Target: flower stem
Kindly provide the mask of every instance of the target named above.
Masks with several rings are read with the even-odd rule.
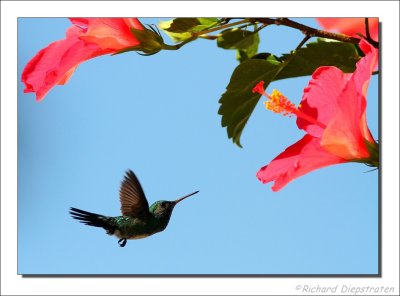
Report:
[[[372,143],[366,140],[364,140],[364,142],[368,151],[369,151],[370,155],[368,158],[358,159],[351,160],[354,162],[363,163],[371,167],[374,167],[379,168],[380,159],[379,144],[376,142]]]
[[[371,38],[369,28],[369,22],[368,18],[365,18],[365,23],[366,37],[367,41],[371,44],[376,48],[379,48],[379,42],[376,41]]]
[[[301,48],[311,37],[311,36],[307,34],[303,39],[297,46],[295,50],[292,50],[290,54],[283,62],[280,67],[276,72],[273,78],[274,78],[289,64],[291,60],[294,56],[297,50]],[[270,80],[273,81],[273,80],[274,79]]]
[[[311,36],[307,34],[304,38],[298,45],[295,50],[297,50],[301,48],[311,37]]]
[[[369,39],[371,38],[369,30],[369,23],[368,18],[365,18],[365,26],[366,34],[366,38]]]
[[[162,49],[167,50],[177,50],[179,49],[186,44],[198,38],[196,37],[192,37],[178,44],[174,45],[169,45],[164,43],[162,46]]]

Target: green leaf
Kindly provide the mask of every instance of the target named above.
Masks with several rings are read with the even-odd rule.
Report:
[[[281,72],[277,76],[275,80],[310,75],[315,71],[315,69],[321,66],[335,66],[339,68],[344,72],[349,73],[354,72],[356,63],[360,58],[360,56],[355,45],[347,43],[333,41],[329,41],[322,39],[318,39],[317,42],[308,43],[307,46],[296,51],[295,55]],[[284,60],[290,56],[286,54],[280,59]]]
[[[234,71],[226,91],[222,96],[219,102],[221,105],[218,112],[222,117],[222,126],[227,128],[228,137],[232,139],[234,143],[241,147],[240,138],[243,130],[261,95],[252,93],[252,89],[259,81],[263,80],[266,82],[273,80],[281,64],[275,57],[271,55],[268,60],[252,59],[242,62]]]
[[[170,36],[173,41],[178,42],[186,40],[193,37],[193,33],[197,33],[210,28],[214,27],[219,24],[219,18],[176,18],[172,20],[164,21],[159,23],[159,27],[166,32],[166,34]]]
[[[282,58],[278,58],[268,53],[258,54],[251,59],[243,61],[234,71],[225,92],[222,96],[219,101],[221,105],[218,112],[222,117],[222,126],[227,128],[228,138],[231,138],[234,143],[241,147],[240,138],[246,124],[260,98],[260,94],[255,94],[251,92],[255,85],[262,80],[266,88],[273,81],[281,79],[310,75],[320,66],[335,66],[346,72],[353,72],[355,69],[355,64],[360,58],[354,45],[346,43],[325,41],[320,39],[316,42],[308,43],[306,47],[298,50],[292,55],[286,54]]]
[[[217,46],[226,49],[233,49],[237,50],[237,59],[241,62],[251,57],[257,53],[260,39],[259,38],[258,32],[254,32],[235,28],[223,31],[222,31],[220,36],[218,36],[217,41]]]

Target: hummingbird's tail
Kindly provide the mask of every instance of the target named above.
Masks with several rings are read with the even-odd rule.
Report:
[[[69,212],[72,217],[73,218],[84,224],[91,226],[104,228],[107,232],[107,234],[111,234],[110,235],[114,234],[115,230],[115,226],[113,222],[111,217],[108,217],[101,215],[89,212],[75,208],[71,207]]]

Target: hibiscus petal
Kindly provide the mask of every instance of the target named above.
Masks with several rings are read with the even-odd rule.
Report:
[[[80,29],[76,27],[71,27],[67,32],[67,38],[54,42],[37,53],[35,57],[27,64],[22,74],[22,80],[26,86],[24,92],[36,92],[36,100],[41,101],[51,88],[57,84],[64,84],[72,74],[75,68],[82,62],[94,57],[112,52],[111,50],[104,50],[100,48],[95,44],[82,41],[78,37]]]
[[[325,125],[332,119],[337,105],[337,100],[350,75],[344,73],[338,68],[331,66],[324,66],[318,68],[313,74],[308,86],[304,90],[304,94],[300,106],[301,104],[300,110],[304,113],[314,118],[319,122]],[[298,116],[296,123],[299,128],[304,130],[311,135],[315,137],[321,137],[324,130],[318,125],[310,122]]]
[[[143,25],[141,23],[138,19],[139,18],[125,18],[123,19],[126,24],[129,28],[142,29],[144,29]]]
[[[285,151],[280,154],[267,165],[260,169],[257,174],[257,178],[264,183],[275,181],[272,190],[277,191],[293,180],[316,169],[335,164],[346,162],[346,160],[330,153],[323,149],[320,144],[319,139],[306,134],[301,140],[287,148]]]
[[[85,33],[88,26],[89,23],[88,18],[69,18],[72,23],[78,27],[82,29]]]
[[[317,18],[317,20],[322,27],[328,30],[333,31],[339,32],[346,35],[354,37],[361,37],[356,33],[359,33],[365,36],[366,35],[365,24],[365,18]],[[378,37],[379,27],[378,18],[369,18],[369,29],[371,38],[377,41]]]
[[[325,130],[320,144],[327,150],[348,160],[370,157],[369,152],[364,142],[364,139],[374,143],[373,139],[366,122],[366,95],[372,71],[375,67],[377,62],[377,50],[370,45],[365,40],[361,40],[360,46],[366,55],[357,63],[355,72],[351,75],[344,88],[337,99],[337,109],[333,118]]]
[[[370,79],[371,77],[370,73],[371,73],[377,68],[378,62],[378,50],[371,45],[366,41],[362,39],[359,45],[365,55],[357,64],[357,69],[367,69],[366,71],[356,70],[353,78],[356,84],[357,88],[362,90],[362,100],[366,103],[366,97]],[[364,138],[373,144],[375,142],[367,125],[366,116],[366,105],[360,119],[361,132]]]
[[[88,23],[86,32],[80,36],[81,39],[86,41],[95,43],[99,46],[104,49],[112,49],[116,51],[124,48],[134,46],[139,44],[139,42],[136,38],[130,31],[130,27],[138,29],[143,29],[143,27],[137,19],[131,18],[127,19],[121,18],[87,18]]]
[[[326,128],[321,140],[321,145],[328,151],[349,160],[360,158],[367,158],[369,154],[364,142],[364,138],[361,133],[360,124],[362,113],[361,111],[365,111],[365,99],[362,103],[360,97],[355,86],[354,81],[350,81],[341,95],[340,98],[348,101],[339,105],[334,118]]]
[[[365,97],[368,89],[368,85],[371,77],[371,73],[373,72],[377,65],[378,61],[378,50],[368,43],[366,40],[362,39],[359,44],[360,48],[364,52],[365,56],[357,62],[355,71],[352,75],[352,78],[356,84],[356,86],[360,93]]]
[[[79,65],[77,65],[73,67],[65,73],[63,77],[59,80],[57,84],[59,85],[63,85],[67,83],[74,72],[78,66]]]

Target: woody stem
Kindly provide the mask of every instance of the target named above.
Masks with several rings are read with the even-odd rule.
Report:
[[[311,37],[321,37],[340,41],[349,43],[358,44],[360,40],[359,38],[352,37],[342,34],[338,33],[334,33],[316,29],[296,22],[291,20],[287,18],[252,18],[251,20],[254,22],[259,22],[264,24],[268,24],[281,25],[289,27],[300,30],[305,34]]]
[[[369,28],[369,22],[368,18],[365,18],[365,26],[366,34],[366,38],[370,44],[372,44],[375,48],[379,48],[379,42],[376,41],[371,38]]]

